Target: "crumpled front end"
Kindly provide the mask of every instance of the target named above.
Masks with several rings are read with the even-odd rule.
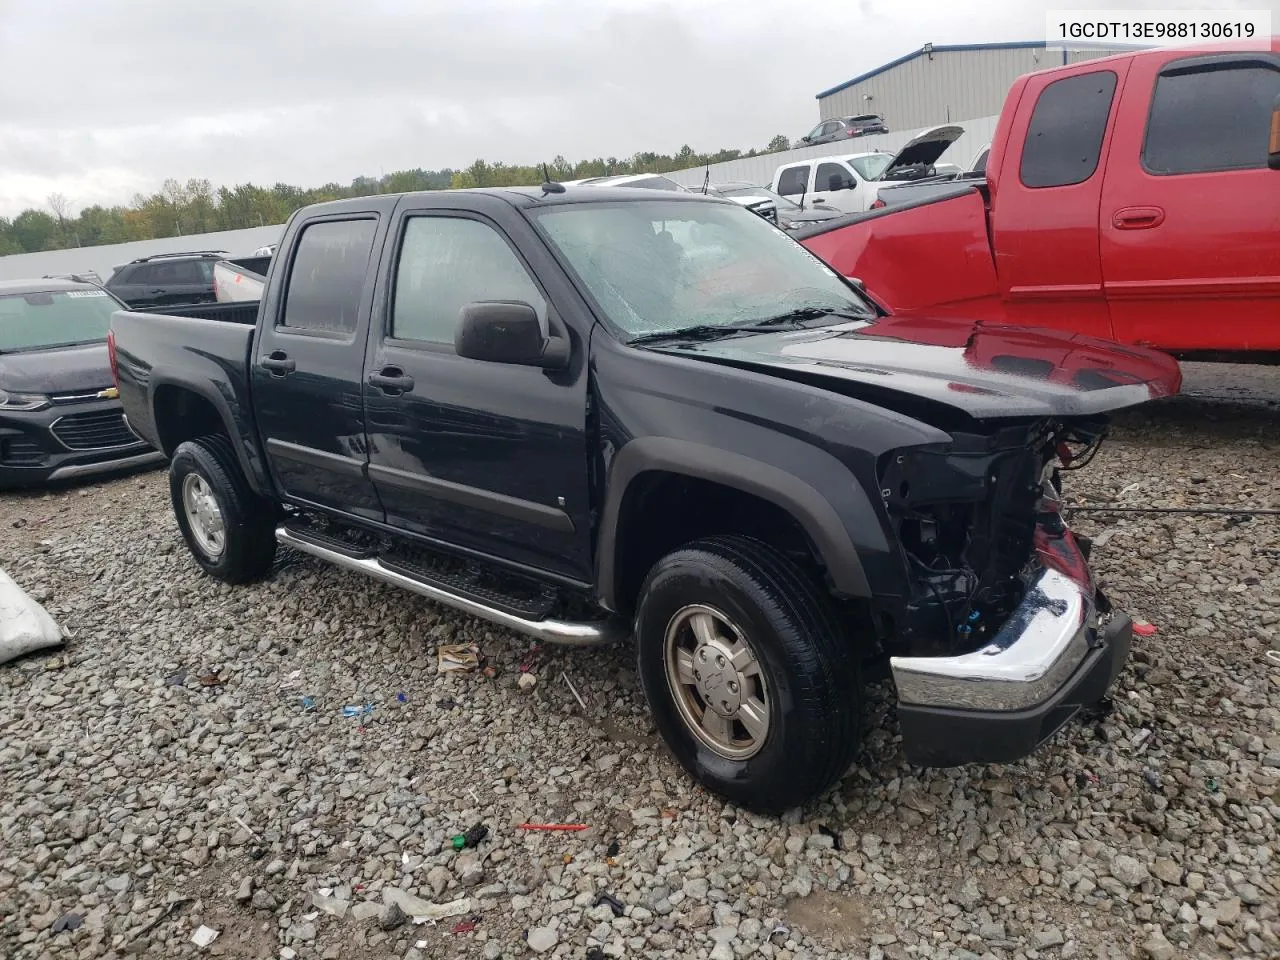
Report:
[[[1128,618],[1115,614],[1092,580],[1085,551],[1059,513],[1059,470],[1074,461],[1073,445],[1083,444],[1085,456],[1102,440],[1101,422],[1041,423],[972,436],[958,435],[948,448],[898,453],[882,470],[886,506],[897,527],[912,588],[897,612],[899,646],[890,660],[907,760],[932,767],[975,762],[1009,762],[1030,754],[1082,708],[1103,698],[1128,657],[1131,629]]]

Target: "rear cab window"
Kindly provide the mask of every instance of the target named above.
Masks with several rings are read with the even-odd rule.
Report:
[[[351,337],[358,325],[360,301],[364,287],[378,221],[372,217],[347,219],[314,222],[303,228],[296,242],[285,293],[285,301],[278,327],[291,332],[307,332],[339,338]]]
[[[1172,62],[1159,73],[1153,94],[1142,151],[1142,163],[1147,172],[1157,176],[1263,168],[1267,166],[1272,111],[1280,94],[1280,58],[1264,55],[1250,57],[1234,55],[1190,58]]]
[[[1020,178],[1023,185],[1033,189],[1058,187],[1082,183],[1090,179],[1097,170],[1117,82],[1117,75],[1109,69],[1076,75],[1052,82],[1043,89],[1036,103],[1025,138],[1020,167]]]

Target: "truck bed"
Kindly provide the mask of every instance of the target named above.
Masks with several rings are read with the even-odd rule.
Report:
[[[131,312],[177,318],[201,319],[252,326],[256,324],[259,300],[219,303],[187,304],[137,308]]]
[[[909,203],[840,218],[797,231],[792,236],[846,277],[874,280],[867,288],[874,297],[895,312],[929,309],[931,313],[996,319],[1003,311],[987,230],[985,190],[970,182],[950,184],[948,191]]]
[[[111,331],[116,347],[117,373],[125,415],[134,431],[154,446],[172,455],[172,447],[159,420],[182,413],[166,402],[164,394],[176,384],[198,392],[214,406],[230,429],[240,434],[235,438],[237,455],[258,448],[248,392],[251,369],[250,357],[255,331],[256,303],[244,304],[198,304],[148,310],[118,310],[112,315]],[[130,352],[129,345],[137,345],[139,353]]]

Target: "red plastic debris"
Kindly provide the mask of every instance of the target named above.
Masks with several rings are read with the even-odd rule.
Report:
[[[456,935],[469,933],[475,930],[476,926],[475,922],[468,920],[464,920],[456,923],[452,928],[451,932]]]
[[[1132,626],[1133,633],[1139,636],[1151,636],[1157,633],[1157,626],[1148,622],[1139,620],[1134,622]]]
[[[552,824],[530,823],[524,823],[519,825],[519,829],[534,831],[582,831],[588,829],[590,825],[584,824]]]

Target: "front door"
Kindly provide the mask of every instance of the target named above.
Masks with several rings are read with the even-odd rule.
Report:
[[[1122,342],[1150,343],[1169,350],[1280,350],[1280,171],[1267,168],[1272,111],[1280,95],[1280,55],[1267,52],[1189,56],[1171,50],[1165,56],[1136,58],[1124,92],[1127,123],[1117,125],[1099,216],[1103,276],[1116,336]]]
[[[836,161],[825,161],[817,164],[810,196],[813,202],[822,202],[847,212],[864,212],[866,205],[863,195],[858,190],[860,180],[845,163]]]
[[[376,207],[302,222],[292,228],[281,249],[291,260],[276,267],[287,272],[282,283],[271,282],[263,308],[262,326],[253,359],[252,383],[257,421],[272,478],[286,500],[379,521],[383,520],[383,510],[366,472],[368,459],[364,430],[363,367],[372,292],[371,259],[385,229]]]
[[[449,210],[452,197],[417,198],[397,216],[394,249],[384,260],[375,313],[379,324],[370,338],[365,393],[371,477],[386,509],[388,523],[432,540],[517,567],[547,572],[581,584],[591,577],[586,431],[585,322],[570,323],[573,357],[568,369],[557,371],[465,359],[454,353],[454,339],[462,306],[479,300],[517,300],[533,305],[546,329],[550,312],[580,309],[574,293],[528,222],[505,201],[494,198],[469,198],[470,211]],[[536,273],[516,249],[541,251],[545,261]]]

